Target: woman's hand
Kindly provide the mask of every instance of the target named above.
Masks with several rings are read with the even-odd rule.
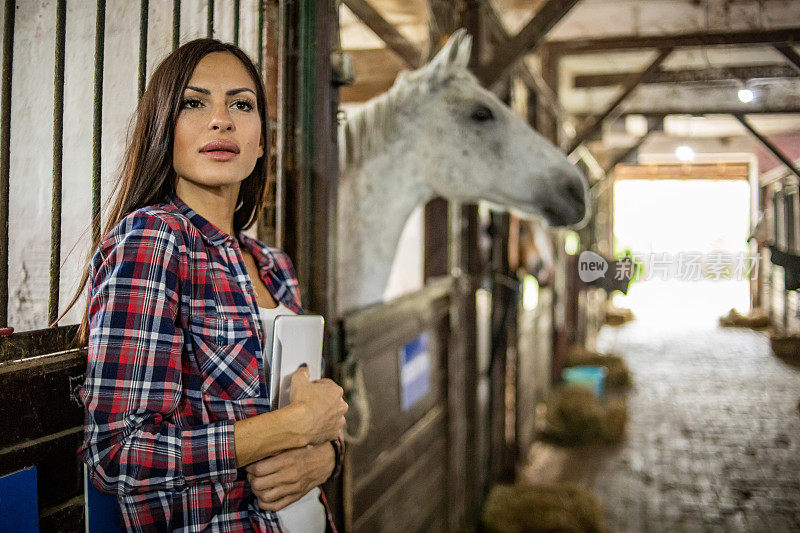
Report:
[[[296,410],[300,410],[301,423],[307,432],[309,444],[320,444],[336,439],[345,423],[344,415],[348,409],[348,405],[343,399],[343,389],[330,379],[321,379],[310,382],[307,367],[303,366],[294,372],[291,379],[290,396],[290,407]]]
[[[248,480],[262,510],[277,511],[297,501],[311,490],[325,482],[331,474],[335,465],[334,449],[328,441],[321,444],[287,450],[276,455],[253,463],[246,467]]]

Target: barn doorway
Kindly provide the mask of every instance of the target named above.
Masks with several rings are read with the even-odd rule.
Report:
[[[734,307],[744,314],[750,310],[751,280],[758,272],[747,239],[750,231],[751,201],[751,186],[745,179],[712,179],[708,178],[674,179],[621,179],[614,184],[614,238],[615,254],[630,252],[643,265],[637,280],[632,283],[627,295],[616,293],[613,301],[616,306],[630,308],[642,321],[701,326],[715,325],[719,317]]]

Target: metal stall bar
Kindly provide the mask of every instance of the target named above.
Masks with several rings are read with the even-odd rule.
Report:
[[[259,0],[258,5],[258,33],[257,48],[258,46],[257,55],[257,64],[259,72],[263,77],[263,45],[264,23],[264,11],[266,7],[264,0]]]
[[[139,48],[138,84],[138,96],[140,100],[145,89],[147,62],[147,45],[148,31],[149,9],[149,0],[141,0],[140,9],[140,25]]]
[[[7,327],[8,313],[8,241],[10,153],[11,94],[13,55],[13,45],[15,14],[15,0],[6,0],[4,15],[2,81],[0,88],[0,93],[2,100],[2,109],[0,109],[0,326]]]
[[[48,324],[54,323],[58,316],[59,297],[61,229],[62,199],[62,166],[63,142],[64,87],[65,41],[66,9],[66,0],[58,0],[57,6],[55,50],[53,127],[53,159],[52,182],[51,225],[50,287],[48,317]]]
[[[92,188],[92,223],[93,249],[99,245],[101,228],[100,214],[101,194],[101,157],[102,123],[103,80],[104,62],[105,20],[106,0],[97,0],[96,21],[95,46],[94,90],[93,113]]]
[[[234,25],[233,32],[234,30],[233,40],[234,44],[239,45],[239,38],[240,16],[240,0],[234,0],[233,11]]]
[[[213,38],[214,28],[214,0],[208,0],[207,13],[207,23],[206,36],[209,38]]]
[[[179,45],[180,39],[180,27],[181,5],[181,0],[173,0],[173,33],[172,50],[176,49]]]
[[[299,12],[299,52],[300,66],[299,101],[297,110],[300,127],[300,151],[297,161],[301,177],[300,203],[300,213],[313,213],[312,195],[313,181],[312,169],[314,157],[314,103],[315,99],[314,88],[314,43],[316,38],[314,22],[316,2],[301,2]],[[311,216],[302,216],[297,237],[297,255],[299,266],[299,278],[301,282],[301,301],[311,302],[309,282],[312,276],[308,254],[310,250],[310,241],[313,229]]]

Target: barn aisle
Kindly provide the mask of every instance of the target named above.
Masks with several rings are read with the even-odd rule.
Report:
[[[638,319],[619,328],[604,327],[597,342],[599,351],[622,354],[631,369],[636,386],[628,393],[629,421],[627,439],[618,449],[584,469],[583,475],[607,509],[608,519],[613,531],[800,531],[800,372],[772,357],[767,334],[741,329],[718,328],[716,318],[738,302],[744,293],[736,282],[648,282],[632,288],[626,303],[634,309]]]

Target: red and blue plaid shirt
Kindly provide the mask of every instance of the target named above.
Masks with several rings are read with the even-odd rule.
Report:
[[[80,394],[85,407],[84,442],[77,452],[89,468],[91,481],[100,491],[116,494],[126,528],[135,531],[166,531],[281,532],[276,513],[260,509],[242,468],[237,468],[234,444],[234,422],[270,411],[267,374],[262,356],[263,334],[255,294],[238,246],[245,246],[258,264],[260,277],[274,298],[296,313],[302,314],[297,278],[292,263],[284,252],[240,233],[239,241],[224,233],[172,194],[165,202],[141,208],[123,218],[102,241],[91,262],[88,314],[90,328],[86,380]],[[344,446],[341,438],[334,445],[337,455],[333,477],[340,473]],[[330,510],[323,494],[328,519],[333,529]]]

